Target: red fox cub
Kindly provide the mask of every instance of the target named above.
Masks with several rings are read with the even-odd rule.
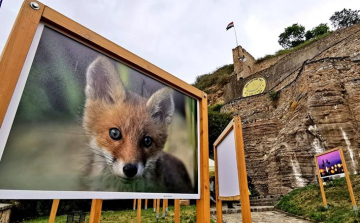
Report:
[[[159,192],[182,193],[195,193],[188,174],[183,162],[162,150],[167,139],[167,130],[173,116],[175,108],[171,89],[165,87],[157,91],[148,99],[125,89],[119,75],[114,66],[107,58],[100,56],[92,62],[88,68],[86,76],[86,102],[83,121],[83,126],[89,138],[89,146],[92,152],[88,160],[89,164],[85,178],[85,182],[90,190],[129,192]]]

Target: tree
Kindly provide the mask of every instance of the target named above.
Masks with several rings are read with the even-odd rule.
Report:
[[[308,30],[305,34],[306,41],[307,41],[315,37],[313,32],[311,31],[313,30]]]
[[[220,113],[220,108],[221,110],[222,105],[216,104],[217,105],[210,106],[208,109],[208,124],[209,144],[209,157],[213,159],[214,159],[213,146],[213,145],[216,140],[232,119],[231,115],[228,113]]]
[[[330,31],[330,29],[326,23],[322,23],[320,24],[316,27],[312,29],[312,31],[315,37],[318,36],[322,35]]]
[[[320,24],[312,29],[313,30],[308,30],[305,34],[306,41],[318,36],[322,35],[330,31],[330,29],[326,23],[322,23]]]
[[[341,11],[336,11],[330,18],[331,23],[332,21],[332,26],[336,29],[347,27],[348,27],[355,24],[360,22],[360,10],[356,10],[346,9],[345,8]]]
[[[284,32],[279,35],[279,39],[278,41],[281,46],[286,49],[289,48],[295,47],[304,42],[305,41],[304,36],[305,38],[305,27],[296,23],[291,26],[287,27]]]

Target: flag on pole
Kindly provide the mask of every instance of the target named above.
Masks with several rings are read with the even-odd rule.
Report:
[[[232,22],[228,24],[226,28],[226,30],[228,30],[233,27],[234,27],[234,23]]]

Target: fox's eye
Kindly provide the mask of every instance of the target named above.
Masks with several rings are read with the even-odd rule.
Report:
[[[120,140],[122,137],[121,131],[119,129],[115,128],[111,128],[109,131],[109,133],[110,137],[114,140]]]
[[[145,136],[143,140],[143,143],[145,147],[150,147],[152,144],[152,138],[148,136]]]

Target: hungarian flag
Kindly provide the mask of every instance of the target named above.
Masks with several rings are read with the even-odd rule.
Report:
[[[233,27],[234,27],[234,23],[232,22],[228,24],[226,28],[226,30],[228,30]]]

